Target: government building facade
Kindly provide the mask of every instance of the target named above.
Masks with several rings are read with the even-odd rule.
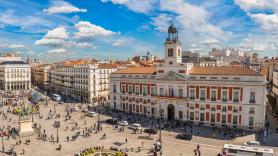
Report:
[[[110,79],[110,107],[117,110],[139,114],[143,114],[148,116],[159,117],[160,112],[163,117],[169,120],[174,120],[190,121],[196,124],[212,125],[220,127],[225,126],[257,131],[262,129],[265,124],[266,90],[266,80],[264,76],[246,67],[240,66],[204,67],[199,67],[195,66],[191,63],[182,63],[181,48],[181,44],[178,38],[178,34],[177,30],[174,26],[170,26],[168,30],[168,36],[165,43],[165,57],[164,62],[155,67],[129,67],[112,73]]]

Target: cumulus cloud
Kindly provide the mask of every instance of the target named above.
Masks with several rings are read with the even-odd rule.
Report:
[[[66,13],[81,12],[87,12],[87,10],[86,9],[78,8],[67,2],[61,1],[56,1],[56,3],[54,5],[47,9],[44,9],[43,12],[45,12],[49,14],[62,13]]]
[[[208,39],[207,39],[201,42],[203,45],[212,46],[210,45],[215,45],[219,44],[219,40],[218,40],[214,38],[210,38]]]
[[[255,9],[262,9],[266,8],[270,6],[272,0],[235,0],[235,3],[239,5],[241,9],[247,11]]]
[[[66,49],[58,48],[60,49],[53,49],[48,51],[47,53],[50,54],[63,54],[67,52]]]
[[[110,30],[108,30],[100,26],[98,26],[94,24],[87,21],[79,21],[75,26],[75,28],[79,31],[75,33],[75,37],[77,38],[84,39],[90,39],[96,37],[104,37],[104,38],[113,36],[114,35],[119,34]]]
[[[100,0],[105,3],[106,2],[110,2],[114,4],[123,5],[127,7],[129,9],[135,12],[142,13],[146,14],[153,10],[155,5],[158,1],[159,0]]]
[[[156,27],[155,29],[160,31],[161,32],[167,32],[168,26],[169,28],[170,23],[173,19],[174,18],[167,14],[160,14],[159,16],[153,17],[151,18],[152,22],[151,23]]]
[[[260,13],[258,14],[249,14],[249,16],[259,23],[260,25],[261,23],[262,28],[266,30],[278,30],[278,14],[266,14]]]

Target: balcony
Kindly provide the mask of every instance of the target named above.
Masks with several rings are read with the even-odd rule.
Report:
[[[233,99],[233,102],[237,102],[235,103],[239,102],[239,99]]]
[[[216,101],[216,99],[217,98],[213,97],[212,96],[211,101]]]
[[[255,103],[257,102],[253,99],[251,99],[250,98],[249,103]]]

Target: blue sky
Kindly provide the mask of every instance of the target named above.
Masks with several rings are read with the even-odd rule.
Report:
[[[80,58],[119,59],[126,59],[135,55],[143,55],[148,51],[163,58],[164,51],[163,44],[167,35],[166,29],[171,23],[175,24],[178,29],[180,38],[183,46],[183,50],[191,50],[205,55],[213,47],[231,47],[258,52],[262,56],[278,56],[278,4],[277,0],[83,0],[79,1],[75,0],[18,0],[14,1],[0,0],[0,46],[2,52],[13,51],[22,55],[44,60],[46,62],[51,62],[63,59]]]

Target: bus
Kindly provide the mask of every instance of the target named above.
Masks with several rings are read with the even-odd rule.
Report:
[[[240,145],[224,144],[223,151],[223,155],[226,156],[274,156],[274,152],[273,149],[266,148],[260,147],[242,146]]]
[[[55,101],[60,101],[61,100],[61,96],[57,94],[52,94],[52,99]]]

